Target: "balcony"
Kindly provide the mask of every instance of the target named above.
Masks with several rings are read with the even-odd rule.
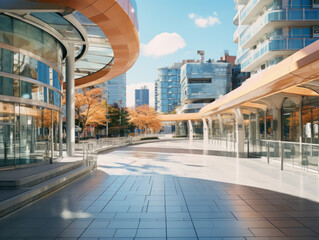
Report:
[[[233,19],[233,24],[237,26],[239,25],[239,12],[237,12],[237,13]]]
[[[260,12],[264,7],[269,5],[272,1],[273,0],[251,0],[240,12],[240,17],[241,25],[247,25],[254,21],[258,16]]]
[[[242,31],[239,41],[242,48],[248,48],[254,45],[257,41],[268,33],[273,29],[280,27],[296,25],[300,25],[300,22],[302,22],[302,26],[314,26],[314,21],[319,22],[319,9],[281,9],[279,10],[272,10],[267,12],[262,16],[252,25],[244,32]]]
[[[250,72],[256,69],[260,65],[278,55],[278,51],[282,51],[281,55],[287,54],[291,54],[309,45],[318,40],[314,38],[285,38],[283,39],[271,39],[266,41],[253,51],[250,52],[247,56],[241,63],[242,71],[245,72]]]
[[[233,39],[234,43],[237,43],[238,44],[239,35],[238,31],[239,32],[237,28],[233,35]]]

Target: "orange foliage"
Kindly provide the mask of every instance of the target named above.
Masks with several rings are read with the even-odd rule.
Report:
[[[152,107],[151,109],[148,105],[144,105],[139,107],[134,110],[129,110],[129,114],[128,119],[129,117],[129,123],[133,124],[135,126],[140,129],[144,129],[147,133],[150,129],[152,132],[156,132],[160,130],[162,126],[162,124],[158,118],[157,116],[157,112]]]
[[[102,89],[100,88],[93,88],[95,89],[85,90],[87,89],[82,89],[83,93],[75,93],[75,118],[79,120],[79,121],[82,125],[83,129],[85,126],[92,125],[105,125],[106,121],[106,102],[102,100],[101,93],[102,95]]]

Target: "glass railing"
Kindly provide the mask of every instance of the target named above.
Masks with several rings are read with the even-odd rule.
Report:
[[[285,38],[283,39],[275,39],[271,40],[271,39],[266,41],[262,44],[255,50],[250,52],[250,54],[240,63],[242,68],[243,69],[244,69],[252,63],[254,62],[267,53],[271,51],[288,50],[299,50],[309,45],[318,40],[319,39],[313,38]]]
[[[249,4],[244,7],[240,12],[240,16],[241,22],[245,17],[246,19],[246,17],[256,5],[259,1],[262,1],[260,0],[252,0]]]
[[[268,164],[275,164],[283,170],[291,168],[297,168],[301,170],[309,171],[314,172],[319,172],[319,144],[304,143],[294,142],[278,141],[268,140],[246,140],[249,142],[249,146],[248,150],[251,157],[256,156],[264,158]]]
[[[282,9],[278,10],[272,10],[267,12],[262,16],[244,32],[244,30],[239,33],[240,39],[240,45],[243,46],[248,41],[263,28],[266,24],[270,22],[281,21],[304,21],[319,20],[319,9]]]
[[[245,154],[250,158],[260,159],[268,164],[276,166],[282,170],[296,169],[301,170],[317,173],[319,173],[319,144],[303,143],[298,142],[278,141],[271,140],[253,139],[245,139],[244,144],[244,150]],[[233,136],[231,137],[214,137],[210,138],[211,149],[223,151],[228,152],[236,152],[237,150],[236,141]]]

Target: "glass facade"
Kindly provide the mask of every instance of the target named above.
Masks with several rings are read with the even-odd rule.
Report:
[[[46,32],[34,26],[11,17],[1,14],[0,15],[0,43],[13,47],[20,50],[21,49],[26,51],[35,55],[39,58],[42,58],[49,62],[53,66],[57,67],[57,71],[61,72],[63,55],[65,54],[64,49],[60,42]],[[32,60],[29,60],[29,65],[32,65]],[[5,59],[1,57],[2,61]]]
[[[149,105],[149,89],[145,88],[147,87],[143,87],[140,89],[135,89],[135,107],[138,107],[144,105]]]
[[[156,106],[155,110],[164,113],[168,113],[172,111],[181,104],[181,94],[180,75],[180,71],[181,64],[175,64],[171,67],[167,67],[158,69],[158,78],[155,84],[156,84],[155,102]]]
[[[116,103],[119,107],[126,107],[126,73],[121,75],[120,76],[110,80],[96,86],[103,89],[103,94],[102,98],[107,99],[109,105],[112,105]]]
[[[45,162],[53,159],[59,157],[59,129],[62,99],[62,78],[61,71],[63,56],[63,47],[57,40],[47,33],[33,26],[16,19],[0,14],[0,124],[0,167]]]
[[[268,2],[265,8],[261,0],[252,0],[245,3],[237,3],[239,17],[237,33],[235,36],[239,46],[237,63],[241,65],[242,71],[249,72],[253,74],[268,68],[278,63],[295,52],[311,44],[319,39],[317,32],[319,21],[319,10],[318,5],[311,0],[286,0],[288,1],[274,0]]]
[[[188,104],[195,104],[193,110],[189,107],[185,112],[191,113],[192,112],[198,112],[203,106],[197,104],[209,103],[219,98],[227,93],[231,90],[231,81],[232,71],[231,73],[232,66],[230,63],[220,62],[211,62],[209,63],[188,63],[184,64],[181,68],[181,97],[182,105],[184,106]]]

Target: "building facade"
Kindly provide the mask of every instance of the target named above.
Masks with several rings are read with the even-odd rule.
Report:
[[[172,111],[181,104],[181,95],[180,74],[181,70],[180,69],[182,65],[181,63],[175,63],[170,67],[158,68],[158,78],[155,84],[155,111],[163,113],[168,113]]]
[[[242,73],[240,64],[235,64],[232,69],[232,90],[233,90],[237,88],[242,85],[243,81],[244,83],[249,77],[250,79],[250,73],[248,72],[243,72]]]
[[[144,86],[140,89],[135,89],[135,107],[139,107],[143,105],[149,105],[149,88],[148,90],[146,86]]]
[[[319,34],[319,5],[317,1],[309,0],[235,0],[238,12],[233,21],[238,27],[234,35],[234,40],[238,45],[237,63],[240,64],[243,72],[249,72],[253,75],[278,63],[292,54],[318,40]]]
[[[98,0],[93,4],[84,1],[79,7],[78,1],[72,0],[67,2],[58,0],[52,3],[42,0],[35,1],[20,0],[18,1],[1,1],[0,6],[1,11],[0,18],[0,167],[13,167],[24,164],[40,164],[53,161],[62,157],[62,137],[66,134],[68,155],[73,157],[75,140],[74,108],[74,96],[75,88],[89,87],[115,77],[127,71],[137,59],[139,53],[138,28],[134,7],[136,7],[134,0],[127,0],[116,3],[109,7],[110,1]],[[62,104],[64,89],[66,93],[66,131],[62,130],[63,111]],[[108,10],[102,12],[97,8],[91,6],[96,4],[101,6],[108,6]],[[120,15],[121,23],[116,25],[117,30],[123,34],[114,33],[114,24]],[[119,51],[128,58],[121,57],[121,62],[116,61]],[[98,16],[100,21],[96,21],[95,16]]]
[[[185,62],[181,68],[181,107],[180,112],[185,113],[196,113],[203,107],[214,101],[229,92],[231,88],[231,71],[232,67],[231,63],[225,62],[194,62],[189,61]]]
[[[113,105],[116,104],[120,107],[126,107],[126,73],[115,78],[98,85],[96,86],[103,89],[103,93],[102,97],[107,100],[109,105]]]

